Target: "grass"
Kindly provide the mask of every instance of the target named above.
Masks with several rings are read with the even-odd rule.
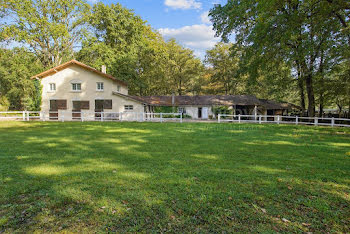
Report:
[[[96,123],[0,122],[0,232],[141,232],[335,232],[346,233],[350,231],[350,129],[283,125],[270,125],[183,123]]]

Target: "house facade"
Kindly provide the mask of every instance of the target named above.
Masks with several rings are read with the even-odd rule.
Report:
[[[44,119],[63,119],[68,120],[81,119],[83,115],[87,119],[97,119],[102,118],[101,113],[108,116],[119,115],[116,113],[123,113],[122,115],[127,118],[132,118],[134,113],[155,113],[157,107],[173,107],[174,111],[182,113],[194,119],[204,119],[215,118],[215,108],[224,107],[234,114],[249,115],[259,114],[266,115],[282,115],[292,108],[291,104],[278,103],[270,100],[259,99],[251,95],[211,95],[189,96],[132,96],[128,94],[128,87],[127,83],[107,74],[104,67],[100,71],[75,60],[71,61],[36,75],[31,78],[40,80],[42,87],[42,100],[41,109]]]
[[[128,94],[128,87],[126,83],[115,78],[103,72],[90,67],[75,60],[73,60],[32,77],[40,80],[42,87],[42,98],[41,109],[46,119],[53,119],[65,114],[64,118],[68,120],[80,117],[79,112],[83,113],[106,112],[143,112],[144,106],[141,102],[128,98],[126,98]]]

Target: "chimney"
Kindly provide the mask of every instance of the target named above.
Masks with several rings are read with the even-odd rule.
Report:
[[[101,72],[106,74],[106,66],[104,65],[102,65],[101,70]]]

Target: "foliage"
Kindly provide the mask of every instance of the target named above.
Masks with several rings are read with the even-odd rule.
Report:
[[[304,105],[304,88],[307,93],[308,113],[312,116],[315,110],[315,101],[314,84],[320,81],[314,77],[318,74],[323,77],[326,71],[324,57],[335,64],[339,63],[344,57],[346,53],[337,53],[340,51],[348,51],[350,42],[348,34],[342,32],[348,30],[347,25],[349,19],[345,1],[339,1],[345,4],[342,8],[332,1],[316,1],[312,0],[298,1],[254,1],[244,2],[236,0],[229,0],[225,6],[217,5],[211,10],[210,14],[216,31],[224,40],[228,40],[229,35],[234,32],[236,37],[237,43],[242,46],[246,46],[250,51],[250,59],[256,60],[261,64],[268,64],[282,61],[287,65],[293,66],[295,76],[298,81],[299,94],[302,106]],[[252,62],[252,69],[257,69]],[[345,21],[345,30],[342,21]],[[333,68],[329,65],[328,70]]]
[[[226,106],[214,106],[212,107],[212,111],[216,117],[217,116],[219,115],[217,114],[232,114],[232,110],[231,110]]]
[[[41,88],[38,81],[30,80],[31,76],[37,73],[42,69],[42,65],[35,55],[22,48],[15,48],[11,50],[0,49],[0,93],[9,103],[9,110],[40,110],[41,94]]]
[[[201,232],[220,233],[224,232],[251,233],[268,233],[272,230],[282,233],[323,233],[332,232],[347,233],[349,225],[347,200],[350,174],[349,129],[341,128],[283,125],[218,124],[192,123],[156,123],[74,122],[56,123],[50,122],[0,122],[0,188],[0,231],[7,233],[38,232],[90,233],[113,232],[121,233],[138,232],[175,232],[186,233]]]
[[[178,112],[178,108],[177,107],[167,106],[158,106],[154,108],[154,112],[157,113],[176,113]]]
[[[169,64],[168,79],[173,91],[178,95],[182,95],[192,91],[195,92],[194,83],[191,82],[195,80],[199,77],[203,75],[204,68],[200,60],[194,56],[192,50],[186,49],[181,46],[177,44],[175,40],[169,40],[167,43],[167,49],[169,56]]]
[[[237,88],[239,80],[238,75],[238,71],[239,59],[238,54],[232,54],[230,50],[233,46],[233,44],[220,42],[220,43],[216,44],[214,48],[207,51],[205,61],[211,69],[207,69],[213,74],[211,76],[212,82],[217,82],[221,84],[223,89],[218,92],[228,94],[237,94]]]
[[[59,1],[45,0],[38,1],[34,0],[1,0],[0,3],[4,15],[2,20],[3,22],[0,33],[0,38],[7,40],[13,40],[24,45],[29,47],[32,51],[42,63],[44,68],[56,66],[73,57],[73,49],[81,40],[86,32],[85,28],[83,27],[90,8],[88,4],[82,0],[61,0]]]

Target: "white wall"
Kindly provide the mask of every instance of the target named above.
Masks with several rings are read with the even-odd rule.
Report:
[[[208,115],[213,115],[212,108],[211,106],[186,106],[184,107],[186,110],[186,114],[190,115],[192,118],[193,119],[198,119],[198,108],[203,107],[201,108],[206,107],[208,108]]]

